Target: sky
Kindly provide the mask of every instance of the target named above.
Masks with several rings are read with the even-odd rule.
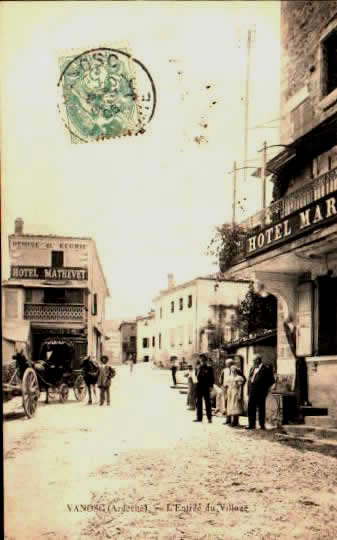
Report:
[[[244,111],[247,30],[256,27],[251,59],[248,159],[251,166],[260,165],[261,155],[258,151],[265,140],[270,144],[278,144],[279,93],[280,47],[280,3],[275,0],[234,2],[3,2],[0,7],[0,57],[2,65],[1,100],[3,276],[8,277],[7,235],[13,233],[15,217],[23,217],[25,233],[88,236],[95,240],[110,292],[106,307],[106,318],[130,318],[147,313],[158,291],[167,287],[167,273],[173,273],[177,284],[217,270],[214,262],[205,252],[215,226],[231,220],[233,160],[243,167]],[[155,83],[158,102],[155,114],[144,135],[84,144],[72,144],[57,109],[58,58],[70,49],[83,50],[104,46],[117,47],[125,42],[134,56],[145,64]],[[261,181],[238,175],[238,200],[244,201],[244,211],[237,209],[237,219],[244,219],[261,208]]]

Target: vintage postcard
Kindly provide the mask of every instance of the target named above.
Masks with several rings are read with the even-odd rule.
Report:
[[[4,536],[6,540],[242,540],[337,539],[337,0],[196,1],[104,1],[69,2],[3,1],[0,7],[2,235],[2,369],[4,496]]]

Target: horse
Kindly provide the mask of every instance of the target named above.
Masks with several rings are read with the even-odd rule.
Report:
[[[92,390],[94,395],[96,401],[97,401],[96,392],[96,385],[98,380],[99,372],[99,368],[96,362],[92,361],[89,355],[83,361],[80,366],[82,370],[84,380],[88,390],[88,404],[92,404]]]

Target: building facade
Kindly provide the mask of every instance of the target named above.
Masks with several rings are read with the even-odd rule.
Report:
[[[233,330],[237,306],[247,291],[248,287],[247,281],[241,280],[230,280],[218,282],[215,277],[199,277],[193,280],[176,286],[173,281],[173,277],[169,274],[168,288],[164,290],[154,299],[155,313],[155,339],[154,362],[159,365],[168,366],[172,357],[176,356],[181,361],[191,362],[196,354],[203,352],[208,352],[211,348],[215,348],[223,342]]]
[[[23,220],[17,219],[15,223],[15,233],[9,236],[10,278],[3,283],[3,318],[6,323],[27,326],[27,321],[30,331],[30,347],[33,360],[41,359],[46,353],[46,346],[56,343],[71,347],[71,354],[74,368],[78,367],[82,358],[88,354],[98,360],[102,354],[104,337],[103,328],[105,313],[105,300],[109,293],[94,242],[91,238],[81,238],[45,235],[34,235],[23,233]]]
[[[154,359],[155,344],[156,340],[155,331],[155,311],[150,311],[148,315],[141,317],[137,317],[136,321],[137,329],[137,362],[148,362]]]
[[[255,281],[258,290],[274,294],[278,301],[277,342],[277,373],[293,377],[302,405],[309,404],[318,407],[327,407],[333,424],[337,426],[337,403],[336,399],[337,381],[337,2],[285,1],[281,3],[281,38],[282,42],[281,83],[281,102],[280,153],[267,162],[267,170],[273,173],[274,201],[267,207],[241,224],[246,233],[240,254],[227,275],[244,277]]]
[[[120,335],[119,329],[120,321],[112,320],[106,320],[104,325],[105,337],[104,348],[104,352],[108,357],[111,363],[116,365],[121,364],[122,361]]]
[[[122,321],[119,327],[120,336],[121,358],[122,363],[128,360],[131,354],[136,362],[137,358],[137,325],[135,320],[132,321]]]

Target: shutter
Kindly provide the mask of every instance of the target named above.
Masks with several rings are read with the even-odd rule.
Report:
[[[296,327],[296,356],[312,356],[313,328],[313,306],[312,283],[309,282],[299,285],[297,289],[298,297],[297,322]]]

